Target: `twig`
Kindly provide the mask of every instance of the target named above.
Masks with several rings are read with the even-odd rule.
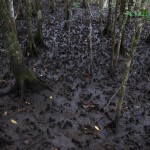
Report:
[[[110,103],[119,91],[120,90],[120,86],[118,89],[113,95],[110,99],[107,104],[104,108],[104,112],[106,112],[108,109],[108,107]]]

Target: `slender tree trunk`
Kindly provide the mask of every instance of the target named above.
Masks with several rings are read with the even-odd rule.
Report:
[[[121,43],[124,31],[125,31],[125,27],[127,19],[127,18],[125,15],[122,20],[122,23],[119,35],[119,38],[117,44],[116,55],[114,63],[114,71],[116,71],[119,58],[120,54]]]
[[[138,22],[137,26],[135,30],[135,34],[133,38],[132,43],[131,50],[126,61],[125,60],[125,64],[124,77],[123,78],[121,87],[120,92],[119,98],[117,106],[117,110],[116,111],[114,123],[115,127],[116,130],[118,126],[118,123],[121,112],[123,101],[125,94],[126,87],[129,76],[129,73],[132,60],[135,52],[136,52],[136,48],[139,41],[142,28],[143,22],[143,18],[140,18],[138,21]]]
[[[32,4],[31,0],[26,0],[26,14],[28,26],[28,45],[27,52],[30,54],[28,55],[35,56],[37,55],[36,47],[32,31],[32,9],[31,2]]]
[[[111,75],[114,75],[115,67],[114,69],[115,65],[114,67],[115,57],[115,49],[116,41],[116,37],[115,32],[116,34],[115,30],[117,18],[117,12],[118,8],[119,0],[116,0],[115,12],[112,24],[112,28],[111,32],[112,38],[112,49],[111,54],[112,52],[111,56],[112,54],[111,59],[111,73],[110,71]]]
[[[108,34],[110,35],[111,31],[111,23],[112,9],[112,0],[109,0],[108,3],[108,9],[109,7],[107,18],[107,23],[103,31],[103,34],[104,36]]]
[[[21,89],[21,96],[23,97],[24,86],[26,82],[28,86],[33,89],[37,89],[41,86],[39,81],[32,73],[32,72],[27,69],[25,65],[23,57],[23,53],[22,51],[16,35],[16,34],[12,25],[12,21],[10,18],[10,14],[9,14],[7,9],[6,2],[5,0],[0,0],[0,27],[2,30],[3,35],[5,44],[5,47],[8,51],[10,59],[10,66],[16,80],[17,86],[18,84],[20,91]]]
[[[114,64],[114,68],[115,70],[113,71],[116,71],[119,58],[121,45],[124,34],[123,36],[124,32],[125,34],[125,29],[127,20],[127,16],[123,14],[124,12],[128,10],[128,0],[127,1],[124,6],[124,7],[121,8],[125,11],[121,13],[119,17],[121,21],[121,25],[120,29],[119,38],[117,41],[119,41],[117,43],[116,56]]]
[[[43,40],[42,25],[42,0],[38,0],[38,2],[37,6],[38,4],[37,9],[37,13],[38,11],[37,15],[37,19],[38,23],[37,30],[35,36],[35,41],[36,45],[40,45],[41,46],[45,45]]]
[[[104,19],[103,12],[104,4],[104,0],[99,0],[98,7],[99,5],[99,16],[100,14],[99,19],[102,27],[103,25]]]
[[[70,0],[66,0],[65,6],[64,9],[64,14],[65,18],[64,16],[65,22],[64,29],[68,29],[70,18],[71,20],[71,12],[70,7],[72,3],[72,0],[68,1]]]

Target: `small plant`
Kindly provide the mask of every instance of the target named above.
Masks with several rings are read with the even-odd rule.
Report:
[[[131,11],[127,11],[124,13],[126,16],[135,17],[144,17],[146,19],[150,20],[150,13],[149,13],[147,8],[143,8],[142,10],[136,10],[132,12]]]

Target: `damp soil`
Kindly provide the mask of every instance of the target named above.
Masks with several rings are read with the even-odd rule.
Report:
[[[26,65],[33,71],[35,75],[39,77],[50,85],[51,91],[44,89],[38,93],[34,93],[30,91],[26,91],[24,99],[24,106],[20,106],[20,98],[11,95],[0,97],[0,149],[3,150],[142,150],[150,150],[150,59],[150,44],[145,44],[144,40],[150,30],[150,24],[146,23],[143,29],[142,35],[134,57],[124,100],[121,117],[119,123],[118,133],[114,134],[111,129],[105,127],[111,120],[109,119],[114,117],[118,96],[117,92],[121,83],[123,77],[124,63],[124,58],[121,54],[117,73],[112,79],[109,75],[109,71],[111,50],[111,38],[107,36],[104,37],[101,32],[103,28],[98,18],[98,10],[97,6],[92,6],[92,22],[93,32],[92,36],[93,48],[93,66],[92,75],[89,73],[90,65],[88,45],[88,31],[87,15],[85,10],[80,8],[75,8],[71,21],[71,45],[70,50],[67,45],[68,32],[64,28],[63,7],[59,6],[56,12],[50,14],[46,2],[44,5],[44,17],[43,26],[44,40],[47,46],[46,48],[38,48],[41,54],[36,58],[32,58],[25,56]],[[9,64],[8,53],[3,47],[3,41],[1,35],[0,46],[0,80],[0,92],[6,92],[14,85],[15,81],[13,76],[10,71]],[[27,34],[26,21],[20,18],[17,22],[19,40],[24,51],[26,54],[27,42]],[[127,52],[130,50],[131,42],[133,35],[133,27],[136,23],[136,19],[132,19],[126,30],[126,39],[125,44]],[[103,110],[114,94],[116,94],[110,103],[106,114]],[[33,19],[33,30],[36,31],[36,19]],[[5,141],[1,138],[5,138]]]

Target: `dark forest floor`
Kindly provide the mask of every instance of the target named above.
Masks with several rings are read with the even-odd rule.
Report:
[[[20,108],[20,98],[15,98],[11,96],[0,97],[0,135],[14,142],[9,145],[0,140],[0,150],[149,150],[150,148],[150,61],[150,45],[144,43],[144,39],[150,29],[150,24],[145,24],[139,44],[132,65],[132,69],[129,80],[124,101],[121,118],[119,124],[118,134],[114,135],[110,129],[104,129],[104,126],[110,122],[109,118],[105,114],[103,109],[109,100],[118,89],[121,83],[123,72],[123,56],[121,56],[117,74],[112,81],[108,74],[110,58],[111,38],[102,36],[101,31],[102,27],[99,22],[98,17],[98,8],[92,5],[92,12],[93,18],[92,22],[93,30],[93,55],[94,59],[93,76],[91,77],[88,72],[89,68],[89,54],[87,42],[88,31],[88,27],[85,20],[86,20],[85,10],[80,8],[75,10],[75,13],[72,18],[71,37],[71,50],[67,49],[67,31],[63,29],[64,23],[62,6],[55,13],[50,14],[45,5],[44,14],[43,30],[45,42],[49,48],[40,49],[41,54],[36,58],[31,59],[25,58],[27,66],[39,77],[47,82],[51,86],[53,91],[44,90],[38,93],[26,92],[25,99],[25,106]],[[0,93],[5,92],[11,88],[15,81],[9,70],[9,61],[6,50],[2,48],[3,46],[1,41],[0,60],[0,79],[4,80],[0,85]],[[27,46],[27,30],[25,20],[17,20],[19,39],[24,50]],[[127,29],[126,36],[126,48],[129,50],[133,32],[133,26],[136,20],[132,20]],[[118,98],[118,93],[110,104],[108,111],[111,117],[114,117],[116,105]],[[12,119],[18,122],[13,124]],[[96,126],[100,129],[98,130],[94,127]],[[35,19],[34,24],[36,23]]]

